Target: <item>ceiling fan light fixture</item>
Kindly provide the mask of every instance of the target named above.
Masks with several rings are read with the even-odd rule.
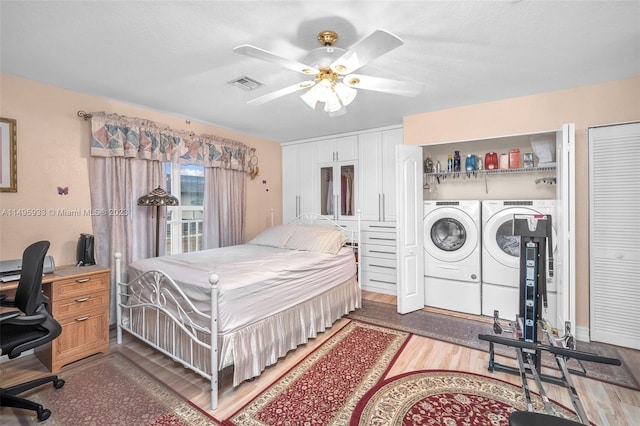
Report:
[[[300,97],[310,108],[315,109],[318,102],[317,98],[314,93],[312,93],[313,88],[312,88],[300,96]]]
[[[331,96],[329,96],[325,102],[325,104],[324,108],[325,112],[334,112],[339,111],[342,107],[342,105],[337,94],[334,92],[332,92]]]
[[[349,105],[355,98],[357,94],[357,90],[348,86],[341,82],[340,82],[335,85],[335,91],[341,102],[345,106]]]

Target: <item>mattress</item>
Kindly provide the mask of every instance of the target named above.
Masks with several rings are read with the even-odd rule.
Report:
[[[129,264],[129,277],[132,278],[146,271],[159,270],[169,275],[198,309],[205,313],[210,313],[210,302],[211,286],[208,281],[210,274],[215,272],[219,277],[218,289],[219,293],[218,334],[229,333],[294,306],[302,301],[323,293],[355,276],[356,268],[353,251],[346,247],[341,248],[337,255],[309,251],[270,247],[252,244],[242,244],[234,246],[141,260]]]

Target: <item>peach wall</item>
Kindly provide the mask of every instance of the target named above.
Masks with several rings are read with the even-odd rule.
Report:
[[[589,206],[588,179],[588,126],[640,120],[640,77],[634,78],[577,88],[456,108],[404,117],[404,143],[410,145],[420,145],[478,139],[554,130],[559,130],[564,123],[574,123],[576,130],[575,140],[576,176],[576,326],[589,327],[589,262],[588,243],[589,222],[588,213]]]
[[[247,194],[246,239],[250,239],[269,225],[270,209],[274,208],[275,222],[281,223],[281,149],[279,143],[242,134],[235,131],[193,121],[188,125],[183,118],[123,103],[70,91],[4,74],[0,74],[0,116],[17,120],[18,150],[18,193],[0,193],[0,234],[0,259],[19,259],[26,244],[45,238],[51,242],[50,253],[58,266],[75,263],[75,247],[79,233],[92,233],[90,217],[66,217],[53,213],[59,209],[78,210],[90,208],[88,176],[90,123],[77,117],[77,110],[104,111],[132,117],[139,117],[166,124],[175,129],[216,135],[240,141],[255,149],[259,160],[260,175],[253,180],[247,178]],[[40,217],[11,216],[12,209],[42,209],[47,213]],[[69,188],[69,195],[58,195],[57,186]]]

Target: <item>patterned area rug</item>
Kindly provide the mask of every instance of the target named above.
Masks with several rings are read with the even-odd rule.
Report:
[[[514,411],[526,410],[526,404],[521,387],[496,379],[465,372],[434,370],[424,370],[399,375],[381,382],[369,391],[357,405],[350,422],[350,426],[398,425],[508,425],[509,414]],[[575,420],[579,420],[575,414],[558,403],[552,402],[556,416]],[[545,412],[542,399],[536,394],[533,401],[535,412]]]
[[[333,425],[347,425],[355,406],[364,394],[376,384],[386,373],[408,340],[408,333],[351,321],[339,331],[247,405],[223,423],[227,425],[312,425],[316,426]]]
[[[129,426],[169,426],[216,425],[212,418],[198,408],[178,396],[119,352],[113,352],[103,356],[92,357],[58,373],[59,378],[65,380],[65,385],[57,390],[50,384],[44,385],[29,393],[24,393],[23,396],[37,401],[52,411],[52,415],[46,422],[46,426],[86,426],[90,425]],[[13,418],[5,414],[11,412],[3,410],[2,425],[39,425],[35,412],[15,409]]]
[[[353,319],[397,329],[427,337],[489,352],[489,342],[477,339],[478,334],[492,334],[492,323],[463,318],[421,310],[402,315],[397,313],[395,305],[363,299],[363,307],[348,315]],[[625,353],[634,351],[633,350],[596,342],[577,342],[577,350],[594,353],[604,357],[616,358],[622,360],[622,366],[615,366],[590,362],[582,362],[587,372],[586,377],[640,391],[640,371],[634,372],[625,366]],[[515,358],[515,349],[500,345],[495,345],[495,354]],[[542,365],[557,369],[555,358],[548,353],[543,353]],[[570,359],[567,363],[568,368],[581,372],[581,368],[576,360]]]

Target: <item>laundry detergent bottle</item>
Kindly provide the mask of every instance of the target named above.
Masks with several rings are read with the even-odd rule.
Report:
[[[460,172],[461,170],[461,160],[459,151],[455,151],[454,153],[453,162],[453,171],[456,172]]]
[[[476,157],[474,154],[470,154],[466,156],[465,164],[465,168],[467,172],[471,172],[476,170]]]
[[[498,168],[498,160],[497,153],[493,152],[488,152],[485,156],[484,166],[486,170],[493,170]]]

